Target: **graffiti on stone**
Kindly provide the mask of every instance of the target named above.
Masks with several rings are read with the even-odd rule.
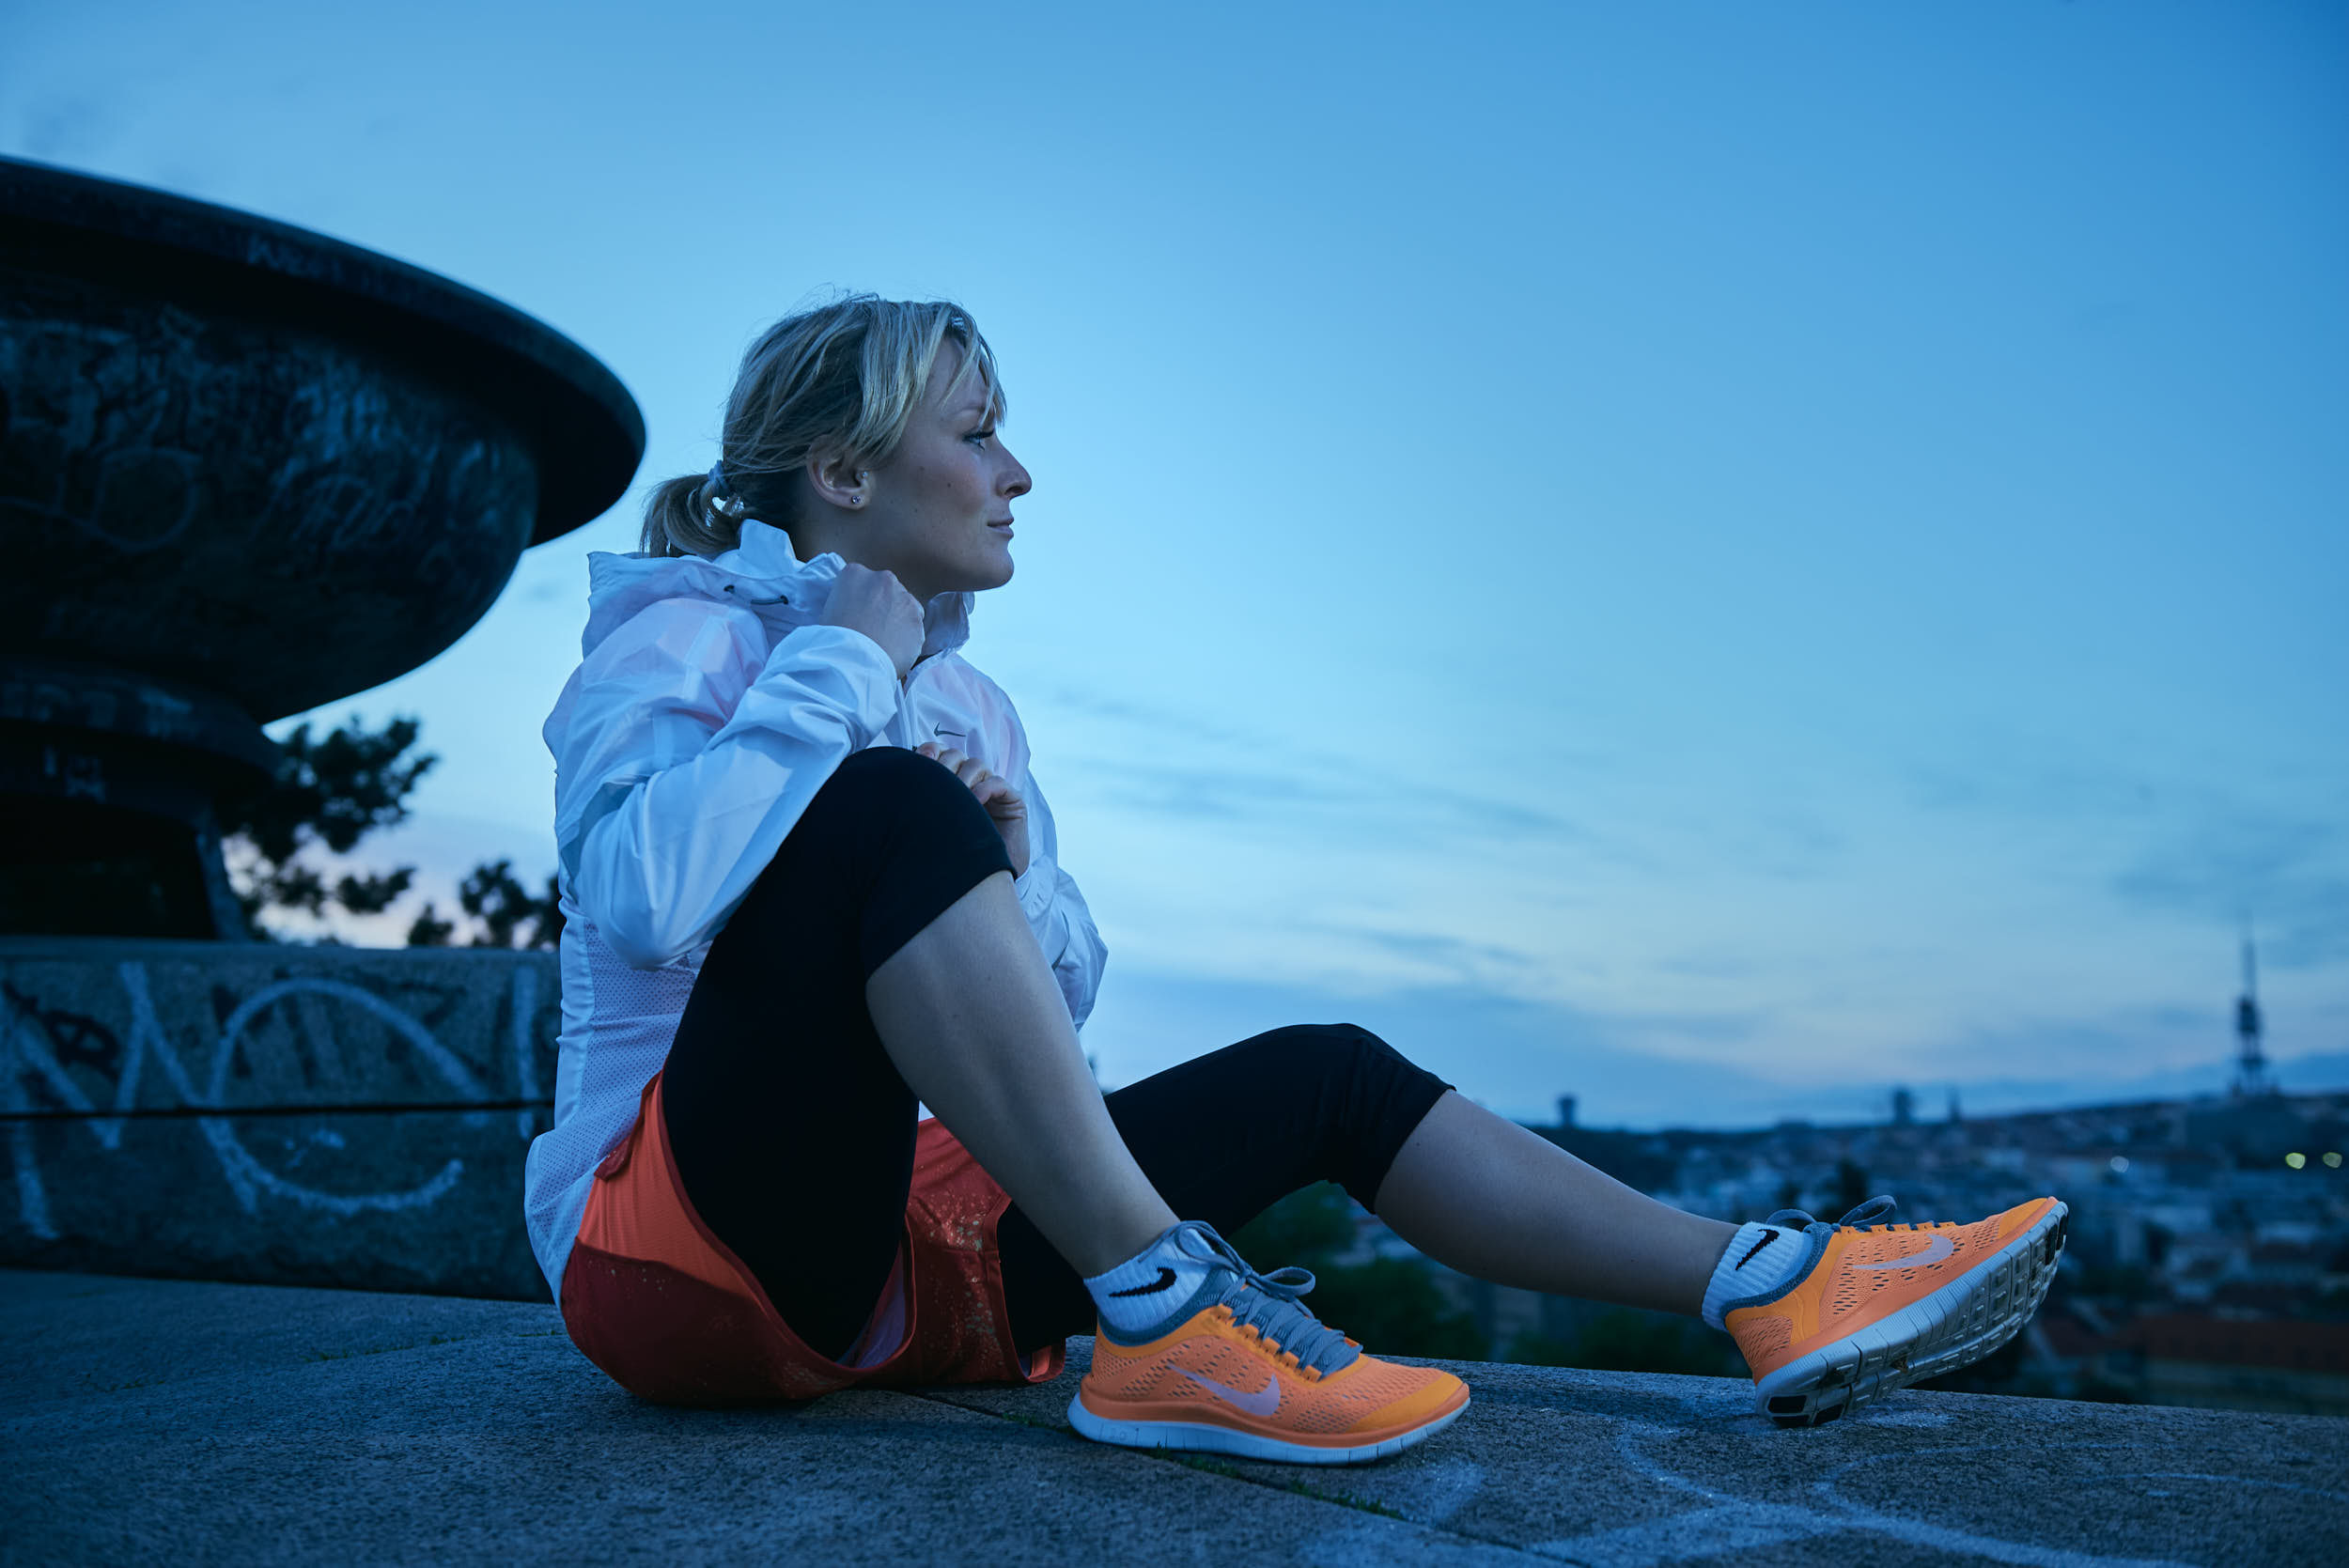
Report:
[[[525,1143],[543,1126],[541,981],[538,964],[525,962],[440,976],[409,969],[393,986],[360,984],[357,965],[341,973],[216,973],[191,992],[184,966],[164,1006],[148,959],[124,956],[109,966],[0,965],[0,1111],[8,1123],[18,1224],[35,1241],[57,1240],[52,1177],[33,1137],[37,1122],[64,1122],[100,1159],[122,1150],[127,1128],[147,1121],[191,1122],[233,1203],[249,1216],[272,1200],[325,1218],[429,1209],[464,1181],[466,1161],[454,1155],[383,1181],[381,1149],[338,1161],[350,1141],[332,1126],[294,1126],[286,1112],[455,1110],[475,1127],[510,1110],[516,1135]],[[44,978],[71,994],[53,1000],[42,995]],[[337,1165],[371,1174],[336,1183]]]

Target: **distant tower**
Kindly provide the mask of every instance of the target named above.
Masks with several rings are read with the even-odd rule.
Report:
[[[1570,1094],[1557,1096],[1559,1126],[1563,1128],[1572,1128],[1575,1125],[1577,1106],[1577,1096]]]
[[[2238,1043],[2235,1074],[2232,1091],[2236,1097],[2249,1097],[2276,1093],[2276,1086],[2269,1076],[2263,1048],[2263,1016],[2256,998],[2256,963],[2253,938],[2248,930],[2243,944],[2243,990],[2235,1008]]]
[[[1911,1126],[1914,1121],[1915,1097],[1909,1089],[1904,1086],[1894,1088],[1891,1094],[1892,1125],[1901,1127]]]
[[[1947,1122],[1952,1126],[1959,1125],[1962,1121],[1959,1093],[1958,1088],[1953,1085],[1949,1088],[1948,1094]]]

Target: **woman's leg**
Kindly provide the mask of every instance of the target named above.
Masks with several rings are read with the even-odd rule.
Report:
[[[1366,1204],[1378,1189],[1393,1155],[1449,1087],[1361,1028],[1340,1024],[1281,1028],[1178,1065],[1106,1095],[1106,1108],[1145,1173],[1177,1214],[1230,1234],[1287,1193],[1320,1180],[1333,1180]],[[1017,1201],[999,1225],[999,1245],[1014,1343],[1026,1352],[1095,1328],[1095,1304],[1080,1281]],[[1268,1268],[1287,1260],[1250,1260]]]
[[[974,888],[1007,875],[1008,860],[991,821],[959,781],[934,762],[899,749],[873,748],[848,758],[829,781],[708,949],[664,1066],[662,1097],[669,1139],[686,1192],[699,1216],[759,1280],[786,1322],[817,1353],[835,1360],[863,1329],[887,1281],[901,1242],[915,1145],[916,1099],[875,1030],[864,999],[866,976]]]
[[[1422,1251],[1452,1267],[1508,1285],[1693,1314],[1734,1227],[1675,1209],[1636,1192],[1516,1125],[1482,1110],[1356,1025],[1276,1030],[1154,1076],[1107,1096],[1115,1123],[1151,1180],[1183,1216],[1234,1230],[1291,1191],[1318,1180],[1334,1180]],[[1025,1350],[1092,1329],[1090,1299],[1015,1204],[999,1230],[1014,1341]]]
[[[1455,1268],[1504,1285],[1694,1315],[1735,1226],[1679,1210],[1626,1187],[1540,1137],[1452,1093],[1442,1097],[1403,1144],[1377,1192],[1374,1211],[1413,1247]]]
[[[663,1071],[667,1126],[685,1188],[701,1217],[759,1279],[786,1321],[817,1352],[835,1358],[863,1327],[893,1265],[911,1176],[915,1099],[925,1100],[996,1180],[1025,1202],[1073,1265],[1097,1274],[1136,1254],[1175,1221],[1115,1134],[1049,970],[1013,894],[1007,856],[991,819],[957,778],[933,761],[896,748],[873,748],[850,757],[831,778],[708,952]]]
[[[904,1079],[997,1182],[1015,1197],[1054,1250],[1081,1275],[1101,1274],[1143,1250],[1177,1220],[1123,1141],[1083,1057],[1065,1002],[1016,899],[1008,871],[988,877],[879,968],[865,987],[871,1017]]]

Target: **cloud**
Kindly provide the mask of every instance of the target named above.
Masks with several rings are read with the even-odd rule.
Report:
[[[1359,798],[1297,775],[1266,771],[1173,769],[1073,753],[1063,763],[1081,767],[1101,782],[1105,799],[1120,807],[1189,818],[1232,819],[1274,816],[1285,810],[1309,809],[1317,822],[1324,808],[1355,804]]]
[[[1756,1041],[1771,1027],[1768,1015],[1752,1010],[1718,1013],[1669,1011],[1619,1011],[1597,1015],[1611,1034],[1626,1041],[1685,1042],[1708,1048]]]
[[[1311,924],[1301,929],[1362,943],[1419,967],[1445,974],[1452,983],[1481,987],[1539,980],[1544,966],[1525,954],[1494,944],[1468,941],[1444,933],[1383,930],[1356,924]]]
[[[1926,809],[2019,815],[2065,820],[2151,817],[2170,800],[2170,790],[2156,790],[2147,768],[2119,769],[2095,760],[2046,755],[2044,745],[2003,737],[1976,741],[1982,755],[2005,759],[1997,767],[1986,766],[1976,756],[1953,763],[1914,765],[1905,776],[1911,801]]]
[[[1094,718],[1146,729],[1161,737],[1181,736],[1195,740],[1256,750],[1282,745],[1271,737],[1207,721],[1182,710],[1106,694],[1094,690],[1062,684],[1044,691],[1041,701]]]
[[[1752,958],[1716,949],[1687,953],[1659,959],[1655,966],[1660,972],[1700,980],[1741,980],[1750,978],[1760,971],[1760,967]]]
[[[1421,787],[1413,798],[1439,807],[1470,831],[1498,836],[1532,836],[1559,842],[1595,843],[1595,834],[1555,813],[1454,791]]]
[[[1253,820],[1286,831],[1352,842],[1365,835],[1422,837],[1438,834],[1481,839],[1595,846],[1596,836],[1554,811],[1423,781],[1379,763],[1306,751],[1283,739],[1166,706],[1116,697],[1065,684],[1046,690],[1040,703],[1066,709],[1092,721],[1078,744],[1067,748],[1051,764],[1057,772],[1080,771],[1102,782],[1107,800],[1128,809],[1194,819]],[[1170,753],[1230,759],[1222,765],[1167,767],[1159,760]]]
[[[2214,800],[2188,821],[2176,824],[2142,850],[2112,881],[2113,892],[2131,903],[2229,924],[2249,919],[2257,925],[2262,957],[2282,968],[2311,968],[2349,956],[2349,841],[2336,823]]]
[[[2258,800],[2226,782],[2206,782],[2158,765],[2134,769],[2108,767],[2093,760],[2043,757],[1999,768],[1939,767],[1910,770],[1911,800],[1924,808],[2044,830],[2050,862],[2085,852],[2102,865],[2105,891],[2135,908],[2187,917],[2226,930],[2255,921],[2263,956],[2284,968],[2311,968],[2349,956],[2349,804],[2332,778],[2277,768],[2253,776]]]

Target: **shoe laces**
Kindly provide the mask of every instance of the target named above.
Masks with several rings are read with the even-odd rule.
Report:
[[[1299,1298],[1315,1287],[1312,1272],[1295,1265],[1262,1273],[1247,1263],[1211,1226],[1200,1221],[1185,1221],[1176,1228],[1196,1236],[1209,1250],[1206,1260],[1220,1264],[1232,1277],[1214,1305],[1226,1309],[1235,1326],[1266,1342],[1274,1353],[1320,1377],[1340,1370],[1360,1356],[1360,1346],[1339,1331],[1324,1325]]]
[[[1853,1208],[1835,1223],[1837,1228],[1869,1229],[1881,1220],[1889,1225],[1889,1218],[1896,1207],[1895,1200],[1888,1195],[1876,1195]],[[1791,1207],[1774,1212],[1763,1224],[1805,1229],[1822,1223],[1808,1212]]]

